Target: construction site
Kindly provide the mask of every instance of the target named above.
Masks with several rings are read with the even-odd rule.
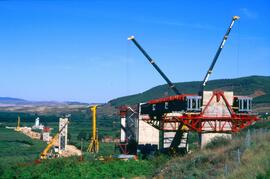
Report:
[[[32,101],[19,98],[0,97],[0,178],[132,178],[270,178],[269,158],[267,154],[270,150],[270,77],[263,71],[268,64],[258,65],[258,69],[248,62],[238,62],[244,58],[253,58],[253,51],[240,51],[239,45],[249,32],[236,27],[243,21],[245,25],[259,16],[245,8],[239,10],[231,11],[218,20],[211,15],[211,25],[198,23],[194,23],[192,18],[199,19],[200,14],[192,15],[185,21],[174,22],[169,11],[153,21],[146,20],[143,16],[124,27],[120,26],[132,18],[122,16],[104,15],[99,14],[98,18],[110,19],[106,23],[109,28],[113,23],[120,24],[115,30],[102,26],[94,32],[116,44],[111,47],[105,43],[95,43],[96,36],[92,34],[93,42],[84,36],[93,46],[91,53],[98,53],[98,56],[87,57],[73,54],[76,50],[81,54],[87,54],[88,47],[81,47],[87,43],[81,40],[79,45],[67,40],[64,33],[63,39],[72,44],[72,49],[65,49],[68,55],[58,55],[58,59],[46,66],[45,60],[52,58],[55,54],[44,56],[44,62],[30,62],[37,66],[34,72],[38,75],[50,76],[49,84],[54,84],[51,88],[39,85],[40,90],[17,93],[33,96]],[[83,16],[70,18],[70,23],[76,18],[75,29],[86,22],[80,20],[86,17],[92,20],[93,27],[98,24],[88,11],[82,11]],[[112,53],[119,50],[122,55],[124,47],[119,47],[116,43],[126,43],[126,58],[117,56]],[[163,6],[159,5],[145,5],[159,15]],[[124,14],[134,13],[139,16],[141,12],[140,6],[134,6],[134,12],[118,11]],[[177,57],[181,53],[164,51],[179,48],[183,51],[183,56]],[[244,74],[257,74],[245,77],[237,77],[240,70]],[[183,63],[174,59],[184,57],[188,59]],[[33,81],[42,81],[47,78],[37,78],[33,75]],[[204,35],[208,33],[211,40],[205,42]],[[210,59],[202,59],[209,55],[206,51],[213,52]],[[175,36],[177,28],[181,30],[181,36]],[[110,35],[115,33],[117,38],[111,41]],[[45,92],[49,92],[47,96],[36,97]],[[22,72],[31,73],[25,66]],[[168,32],[161,35],[154,30]],[[26,88],[23,81],[17,85]],[[60,102],[51,99],[55,95]],[[50,67],[50,72],[41,70]],[[261,53],[263,57],[267,58],[267,53]],[[89,98],[99,102],[88,102]],[[85,33],[82,29],[75,34]],[[136,34],[124,39],[130,33]],[[231,74],[233,70],[237,71],[237,75]],[[155,16],[142,12],[148,17]],[[193,40],[200,36],[198,43]],[[78,85],[84,82],[87,87]],[[173,48],[176,43],[183,44]],[[121,30],[126,32],[118,36]],[[241,17],[237,15],[232,16],[236,11]],[[228,52],[223,48],[229,46]],[[195,56],[201,59],[192,60]],[[41,52],[33,52],[36,56]],[[218,42],[217,36],[222,37]],[[77,36],[74,41],[81,39]],[[220,58],[224,53],[225,59]],[[259,67],[263,70],[259,74]],[[162,19],[167,16],[167,21]],[[56,52],[59,47],[54,47]],[[56,71],[62,76],[57,76]],[[196,5],[197,9],[202,5]],[[231,44],[226,42],[232,40]],[[159,11],[154,10],[158,7]]]
[[[45,127],[41,124],[39,122],[39,117],[36,118],[34,126],[30,127],[20,127],[20,116],[18,116],[17,127],[13,129],[18,132],[20,132],[33,139],[40,140],[47,142],[48,145],[40,155],[40,159],[44,159],[61,157],[80,156],[82,155],[82,152],[74,146],[72,145],[68,145],[68,141],[67,137],[68,131],[68,125],[69,121],[67,117],[63,118],[59,118],[59,129],[55,136],[50,136],[51,128],[47,127]],[[31,130],[33,129],[40,129],[41,133]]]
[[[159,151],[169,154],[173,154],[177,153],[186,154],[190,152],[188,141],[190,132],[198,132],[199,144],[201,149],[205,147],[213,138],[222,137],[232,139],[232,133],[236,133],[243,129],[248,127],[259,120],[257,114],[252,112],[252,97],[246,96],[236,96],[233,91],[221,91],[223,90],[209,91],[205,90],[208,80],[214,69],[214,67],[234,25],[240,18],[239,16],[233,16],[228,28],[220,44],[209,68],[205,76],[202,81],[197,94],[182,94],[178,88],[171,81],[137,41],[133,35],[127,39],[134,44],[166,82],[175,95],[151,100],[133,106],[125,105],[119,107],[120,133],[120,143],[116,144],[121,154],[115,158],[126,159],[136,159],[139,152],[146,156]],[[18,117],[16,131],[23,133],[31,138],[45,141],[48,145],[40,155],[40,159],[56,158],[60,157],[81,156],[83,152],[72,145],[68,145],[68,135],[69,117],[59,118],[59,128],[57,132],[54,136],[49,135],[52,129],[41,124],[39,116],[35,120],[35,124],[31,127],[20,127],[20,117]],[[97,106],[91,106],[92,120],[92,128],[88,130],[92,132],[87,151],[91,153],[98,153],[99,149],[99,141],[97,131]],[[41,132],[36,132],[35,129],[39,129]]]
[[[220,54],[227,40],[235,22],[241,18],[238,16],[234,16],[222,40],[211,64],[202,82],[197,94],[182,94],[170,80],[162,71],[155,62],[132,36],[127,39],[131,40],[158,72],[167,83],[169,87],[176,95],[151,100],[134,106],[123,106],[120,108],[121,124],[121,144],[119,145],[124,153],[129,153],[127,146],[129,141],[136,141],[139,149],[148,153],[157,149],[165,151],[180,151],[183,153],[188,153],[188,135],[189,131],[193,131],[198,132],[200,140],[200,148],[202,148],[210,142],[214,137],[220,137],[231,138],[231,134],[239,131],[253,124],[259,120],[256,113],[252,113],[252,98],[247,96],[235,96],[233,91],[206,91],[204,90]]]

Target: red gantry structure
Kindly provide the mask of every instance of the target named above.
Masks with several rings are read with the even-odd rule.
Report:
[[[199,132],[225,133],[238,132],[243,129],[251,125],[259,119],[256,114],[257,113],[252,113],[251,104],[252,98],[245,96],[233,96],[233,106],[229,103],[224,94],[227,92],[221,91],[213,91],[209,100],[202,110],[195,110],[197,109],[190,106],[188,106],[189,110],[182,112],[163,113],[162,115],[149,114],[149,111],[142,112],[142,120],[143,120],[156,128],[160,130],[165,130],[169,129],[177,132],[179,125],[185,125],[187,130]],[[191,103],[191,99],[201,99],[200,96],[182,94],[184,95],[179,95],[162,98],[149,101],[144,105],[154,106],[160,108],[166,105],[169,106],[170,103]],[[216,111],[209,112],[209,108],[213,108],[212,104],[218,104],[222,102],[221,110],[223,110],[222,112]],[[197,108],[202,108],[198,104]],[[159,119],[156,117],[159,116]],[[199,103],[195,103],[195,105]]]
[[[197,132],[201,135],[205,133],[214,133],[228,134],[237,132],[253,124],[258,120],[257,114],[252,112],[252,98],[247,96],[235,96],[232,91],[223,91],[219,90],[213,91],[204,91],[205,87],[212,72],[216,62],[223,48],[233,26],[235,21],[239,19],[239,16],[234,16],[222,40],[211,64],[201,84],[197,94],[181,94],[177,88],[161,70],[150,56],[146,52],[135,39],[134,36],[127,38],[132,41],[164,79],[172,90],[177,95],[152,100],[138,105],[137,107],[133,108],[126,106],[120,108],[121,120],[121,136],[122,146],[126,146],[128,140],[132,139],[137,141],[140,146],[140,137],[137,135],[141,135],[140,128],[140,122],[135,122],[134,117],[138,119],[138,121],[143,121],[156,129],[163,132],[163,138],[167,138],[171,137],[169,146],[164,144],[159,148],[183,148],[187,151],[188,132],[193,131]]]

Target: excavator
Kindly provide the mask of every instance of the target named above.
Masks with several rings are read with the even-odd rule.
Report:
[[[59,135],[65,128],[68,123],[68,122],[64,124],[66,125],[63,125],[63,126],[59,131],[52,139],[50,142],[43,151],[40,155],[40,158],[41,160],[51,158],[55,158],[59,157],[59,154],[58,153],[54,154],[53,153],[49,153],[50,149],[54,146],[55,143],[58,139]]]

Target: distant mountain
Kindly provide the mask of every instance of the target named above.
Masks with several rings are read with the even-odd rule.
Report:
[[[5,104],[21,104],[29,102],[23,99],[18,98],[4,97],[0,97],[0,103]]]
[[[82,102],[72,101],[65,101],[67,102],[63,102],[69,105],[90,105],[92,104]]]
[[[217,89],[230,91],[234,91],[234,95],[248,95],[254,97],[254,104],[266,103],[270,103],[270,76],[250,76],[248,77],[244,77],[232,79],[225,79],[215,80],[209,81],[207,85],[206,90],[217,90]],[[147,101],[149,100],[166,96],[174,95],[174,93],[169,89],[167,84],[164,85],[156,86],[142,93],[137,94],[118,98],[112,100],[108,102],[114,106],[118,106],[126,104],[134,104]],[[179,91],[183,93],[190,94],[198,93],[199,88],[201,83],[200,81],[195,81],[191,82],[184,82],[175,84]]]
[[[9,105],[42,105],[46,106],[59,105],[88,105],[88,103],[85,103],[73,101],[67,101],[63,102],[53,101],[32,101],[18,98],[6,97],[0,97],[0,105],[1,103],[3,107],[4,104]]]

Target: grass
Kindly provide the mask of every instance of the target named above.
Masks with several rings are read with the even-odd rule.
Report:
[[[251,133],[251,143],[249,147],[246,146],[246,133],[244,132],[241,134],[234,135],[232,140],[229,143],[227,139],[222,139],[218,138],[208,145],[207,149],[194,151],[190,154],[183,157],[177,157],[174,159],[168,161],[162,169],[157,171],[156,175],[157,177],[174,178],[257,178],[270,178],[270,155],[269,157],[270,149],[270,134],[269,130],[257,130],[253,129]],[[238,157],[238,149],[240,153],[240,162],[239,164]]]
[[[255,140],[256,140],[256,143],[244,152],[241,158],[241,165],[228,176],[228,178],[270,178],[270,155],[269,157],[270,149],[270,137],[269,133],[265,135],[263,135],[257,136]]]
[[[44,161],[40,164],[33,164],[29,166],[16,167],[5,170],[5,171],[1,177],[6,178],[53,178],[72,178],[77,178],[81,177],[86,178],[118,178],[127,177],[127,178],[139,176],[144,177],[150,177],[153,173],[157,167],[158,167],[167,160],[165,156],[159,156],[150,160],[142,160],[138,161],[132,160],[128,161],[116,160],[108,160],[104,161],[94,160],[90,158],[85,157],[83,161],[78,160],[78,158],[74,157],[66,158],[62,158],[51,160]]]
[[[18,163],[29,162],[34,160],[38,158],[39,155],[42,150],[46,145],[44,142],[37,140],[33,140],[25,135],[15,131],[11,129],[7,129],[2,127],[0,127],[0,168],[5,168],[15,164],[13,163]]]

